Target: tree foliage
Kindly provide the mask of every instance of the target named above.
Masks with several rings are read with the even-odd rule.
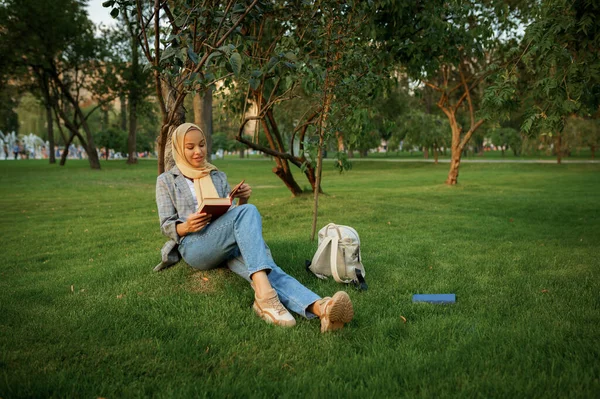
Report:
[[[526,134],[542,133],[560,135],[564,128],[568,116],[574,114],[588,117],[597,111],[600,99],[600,30],[596,17],[600,14],[600,4],[592,0],[547,0],[540,3],[534,11],[533,20],[527,27],[522,42],[512,50],[510,61],[499,69],[486,93],[485,104],[489,112],[505,119],[509,117],[510,112],[525,102],[529,103],[527,112],[521,128]],[[519,90],[518,83],[524,79],[528,82],[526,90]]]

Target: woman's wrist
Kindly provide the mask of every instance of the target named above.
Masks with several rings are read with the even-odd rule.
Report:
[[[178,236],[182,237],[186,236],[188,233],[188,229],[187,222],[183,222],[178,224],[177,224],[176,228]]]

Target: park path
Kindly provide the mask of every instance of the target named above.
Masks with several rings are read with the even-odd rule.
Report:
[[[462,158],[460,163],[518,163],[541,164],[557,164],[557,160],[511,159],[468,159]],[[408,158],[396,158],[392,159],[384,158],[353,158],[348,160],[352,162],[359,161],[393,162],[420,162],[433,163],[434,159],[414,158],[416,159]],[[582,159],[574,160],[569,160],[563,159],[562,164],[595,164],[600,163],[600,160],[586,160]],[[450,159],[438,159],[438,163],[450,163]]]
[[[556,160],[512,159],[467,159],[463,158],[460,163],[512,163],[535,164],[557,164]],[[349,162],[385,162],[426,163],[434,163],[434,159],[414,158],[368,158],[349,158]],[[593,160],[577,159],[569,160],[563,159],[562,164],[599,164],[600,160]],[[269,158],[264,158],[246,158],[242,160],[267,161],[272,159]],[[450,163],[450,159],[438,159],[438,163]],[[337,160],[330,158],[326,158],[323,160],[332,162]]]

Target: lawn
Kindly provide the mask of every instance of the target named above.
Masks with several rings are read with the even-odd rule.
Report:
[[[251,311],[253,294],[246,282],[225,269],[198,273],[183,263],[158,274],[152,271],[165,238],[160,235],[154,198],[155,160],[128,167],[121,161],[102,162],[102,171],[91,171],[84,161],[69,161],[65,168],[47,165],[45,161],[0,161],[2,255],[0,261],[0,397],[108,397],[361,397],[570,397],[593,398],[600,397],[600,207],[600,164],[463,164],[458,187],[445,186],[448,164],[357,162],[349,172],[340,175],[327,163],[319,212],[319,227],[331,221],[355,227],[360,234],[369,290],[362,293],[329,281],[320,281],[304,270],[304,261],[314,254],[317,244],[309,241],[312,205],[311,196],[292,198],[270,169],[272,163],[230,159],[215,162],[234,183],[244,178],[254,187],[253,199],[263,216],[265,237],[278,264],[314,291],[324,296],[345,288],[355,304],[355,319],[342,332],[320,335],[318,321],[300,319],[292,330],[267,325]],[[455,305],[412,304],[415,293],[456,293]]]

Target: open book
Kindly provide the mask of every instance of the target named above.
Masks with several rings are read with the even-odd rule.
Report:
[[[214,220],[228,211],[232,204],[234,196],[245,181],[243,180],[235,186],[231,191],[227,197],[223,198],[203,198],[198,207],[198,211],[201,213],[206,213],[211,215],[213,220]]]

